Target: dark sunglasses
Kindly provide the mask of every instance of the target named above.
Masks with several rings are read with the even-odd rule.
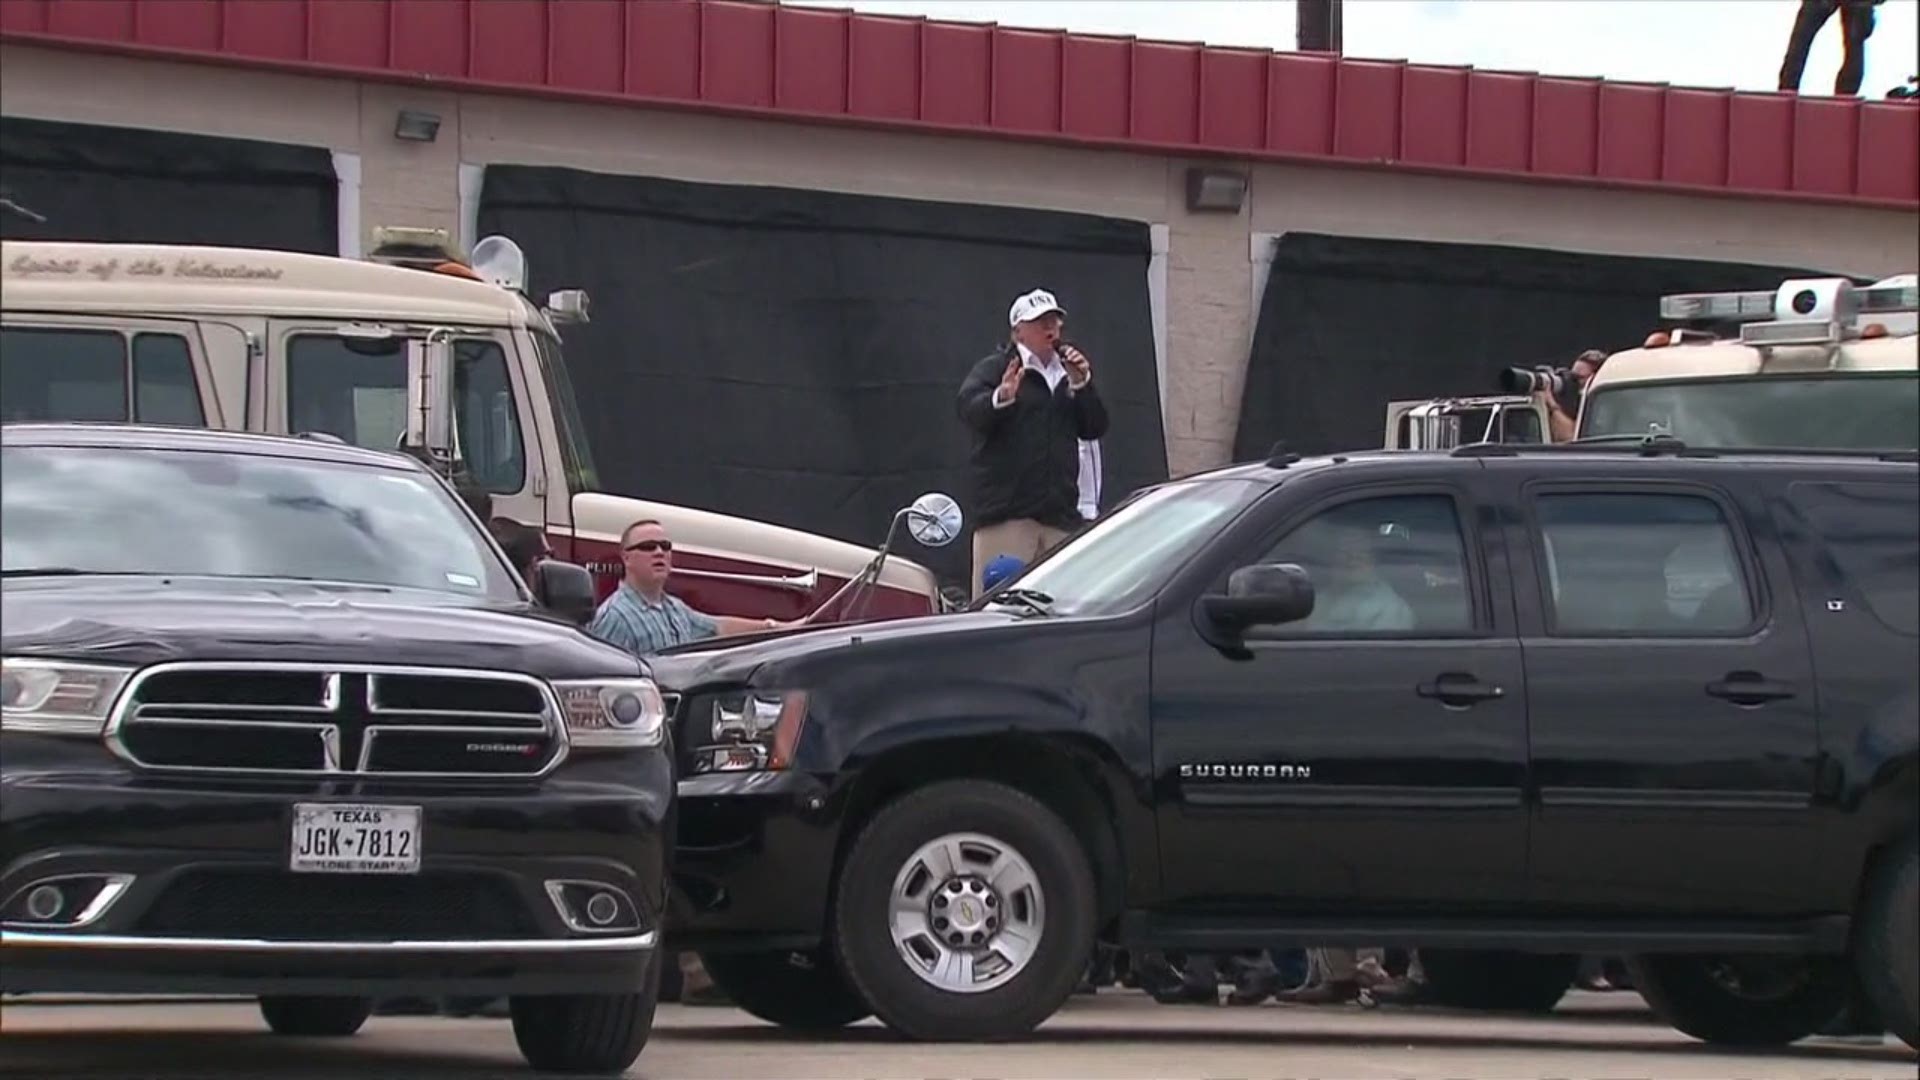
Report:
[[[624,550],[651,552],[656,551],[671,552],[673,546],[671,540],[643,540],[627,546]]]

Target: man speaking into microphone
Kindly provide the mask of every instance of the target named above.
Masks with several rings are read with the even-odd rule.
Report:
[[[985,566],[1003,554],[1030,564],[1084,523],[1079,510],[1080,442],[1106,436],[1109,418],[1093,381],[1089,357],[1062,339],[1066,313],[1050,292],[1037,289],[1015,299],[1009,311],[1009,344],[977,362],[959,387],[958,412],[973,436],[972,463],[972,591],[980,596]]]

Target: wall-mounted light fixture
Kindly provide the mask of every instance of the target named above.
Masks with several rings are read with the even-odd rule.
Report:
[[[395,138],[407,141],[434,142],[440,125],[440,117],[434,113],[420,110],[402,109],[398,114],[394,132]]]
[[[1238,213],[1244,201],[1248,185],[1247,176],[1235,171],[1204,167],[1190,167],[1187,171],[1187,206],[1190,211]]]

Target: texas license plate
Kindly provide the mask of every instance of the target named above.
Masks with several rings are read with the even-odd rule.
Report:
[[[416,874],[420,867],[422,813],[420,807],[331,803],[311,804],[295,804],[290,849],[290,869],[295,872]]]

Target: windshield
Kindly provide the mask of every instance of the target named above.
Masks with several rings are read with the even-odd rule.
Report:
[[[1595,390],[1586,403],[1580,436],[1645,435],[1657,429],[1693,446],[1802,448],[1809,449],[1913,449],[1920,445],[1920,380],[1912,371],[1882,375],[1771,376],[1611,387]]]
[[[599,491],[597,472],[558,339],[545,331],[535,330],[533,334],[543,379],[556,421],[561,455],[570,494]]]
[[[1012,582],[1009,587],[1046,594],[1048,609],[1057,614],[1100,614],[1126,610],[1154,594],[1179,569],[1187,555],[1253,502],[1270,484],[1246,479],[1214,479],[1171,484],[1151,490],[1113,511]]]
[[[8,574],[36,571],[302,579],[409,588],[510,601],[521,598],[518,585],[459,502],[436,480],[422,473],[361,465],[213,452],[89,447],[6,447],[0,466],[0,548]]]

